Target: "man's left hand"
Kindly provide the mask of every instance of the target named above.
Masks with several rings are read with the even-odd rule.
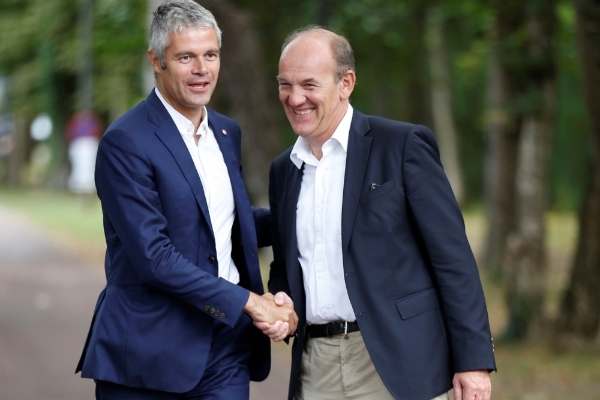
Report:
[[[491,394],[491,381],[489,372],[485,370],[473,371],[459,372],[455,373],[453,381],[454,393],[454,400],[490,400]]]

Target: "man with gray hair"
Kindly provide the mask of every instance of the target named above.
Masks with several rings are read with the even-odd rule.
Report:
[[[91,326],[77,370],[84,377],[96,380],[96,399],[249,399],[249,380],[265,380],[270,370],[269,338],[253,326],[253,321],[274,324],[268,335],[277,340],[295,331],[296,318],[291,301],[284,294],[264,295],[258,261],[258,246],[270,245],[270,214],[268,210],[252,208],[242,180],[240,161],[240,128],[236,122],[206,107],[215,88],[220,67],[221,32],[212,14],[192,0],[174,0],[160,6],[155,10],[151,28],[148,55],[156,76],[156,87],[146,99],[112,124],[105,133],[99,145],[95,175],[97,192],[101,201],[107,249],[105,261],[106,287],[99,296]]]

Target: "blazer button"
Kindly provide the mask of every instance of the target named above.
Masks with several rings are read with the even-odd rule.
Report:
[[[211,256],[208,257],[209,264],[210,263],[214,263],[216,261],[215,257],[211,255]]]
[[[210,311],[210,307],[209,305],[205,305],[204,308],[205,311],[208,312]]]
[[[220,313],[219,316],[220,319],[222,319],[226,316],[225,315],[224,313]]]
[[[213,314],[215,313],[215,308],[213,307],[210,308],[210,313]]]

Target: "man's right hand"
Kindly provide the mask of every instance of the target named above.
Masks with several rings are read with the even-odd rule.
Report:
[[[275,341],[279,341],[284,339],[289,335],[293,335],[297,328],[298,318],[293,308],[293,302],[289,296],[284,292],[280,292],[273,296],[270,292],[262,296],[251,293],[244,311],[249,314],[253,320],[255,325],[265,334]]]
[[[297,323],[297,318],[293,309],[293,303],[284,301],[281,301],[281,295],[278,294],[278,301],[283,304],[280,305],[276,304],[276,298],[271,293],[267,293],[261,296],[251,292],[246,305],[243,311],[247,313],[255,322],[266,322],[273,324],[277,321],[292,323],[294,324],[294,330]]]

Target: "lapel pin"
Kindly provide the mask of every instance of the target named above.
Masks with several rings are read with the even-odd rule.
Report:
[[[222,129],[222,133],[223,135],[227,135],[227,133],[225,129]]]

